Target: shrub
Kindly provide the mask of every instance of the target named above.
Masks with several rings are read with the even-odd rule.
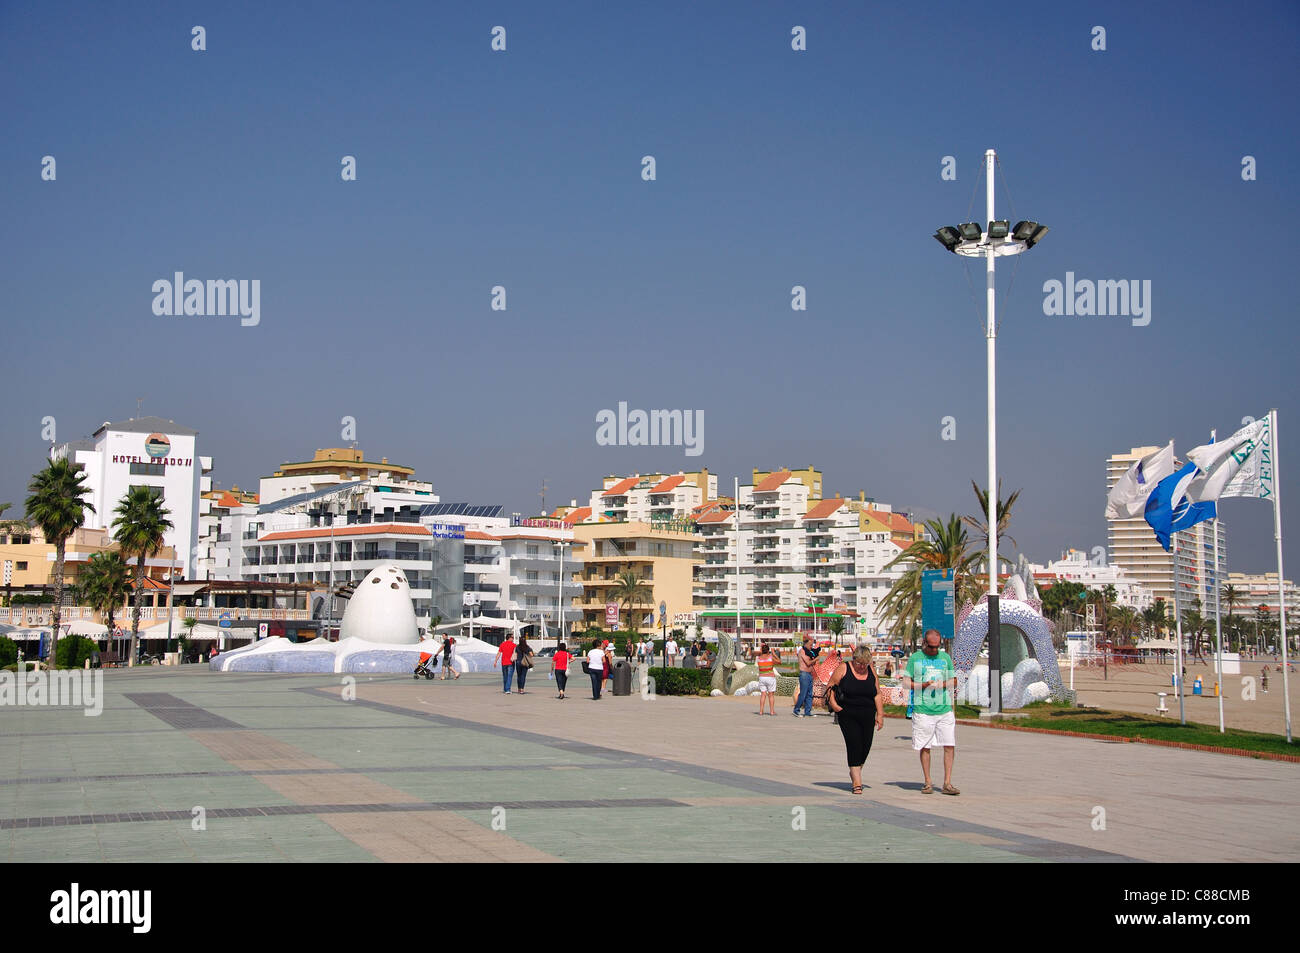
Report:
[[[7,637],[0,636],[0,667],[16,665],[18,648],[16,643]]]
[[[81,636],[71,635],[62,637],[59,641],[56,652],[56,663],[59,668],[82,668],[86,660],[97,650],[96,642]]]
[[[655,681],[655,693],[665,695],[688,695],[707,694],[712,686],[712,672],[707,669],[652,668],[649,673]]]

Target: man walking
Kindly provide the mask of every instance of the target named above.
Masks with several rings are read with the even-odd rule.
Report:
[[[494,667],[499,663],[502,669],[504,694],[510,695],[514,672],[514,656],[516,644],[511,633],[507,633],[505,639],[499,648],[493,660]]]
[[[669,640],[665,643],[665,667],[675,667],[676,663],[676,657],[678,653],[678,645],[674,637],[670,636]]]
[[[813,667],[819,651],[811,635],[805,634],[802,645],[797,652],[798,666],[799,691],[795,701],[793,714],[797,717],[812,717],[813,677]],[[799,712],[802,705],[803,713]]]
[[[955,728],[954,695],[956,687],[955,667],[950,656],[941,649],[941,636],[937,630],[931,629],[924,633],[922,650],[914,653],[909,659],[901,679],[903,686],[916,692],[912,721],[912,748],[919,752],[924,781],[923,794],[933,793],[931,774],[931,747],[943,747],[944,775],[942,793],[955,796],[961,793],[952,783],[952,771],[955,758]]]

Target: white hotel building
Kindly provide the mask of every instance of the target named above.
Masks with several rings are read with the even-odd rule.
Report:
[[[161,496],[173,528],[164,534],[164,544],[175,548],[179,567],[186,578],[195,578],[201,494],[210,489],[211,458],[197,455],[197,432],[160,417],[147,416],[115,422],[104,422],[89,439],[70,442],[54,448],[51,455],[54,459],[66,457],[84,469],[92,511],[86,514],[85,528],[111,530],[117,507],[132,486],[148,486]]]

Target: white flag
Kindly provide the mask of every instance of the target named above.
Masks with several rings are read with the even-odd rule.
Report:
[[[1188,453],[1188,458],[1197,465],[1201,472],[1186,494],[1192,501],[1212,501],[1227,497],[1261,497],[1260,489],[1260,465],[1269,444],[1268,421],[1266,416],[1242,428],[1225,440],[1197,447]]]
[[[1117,482],[1108,495],[1105,515],[1106,519],[1142,518],[1147,500],[1160,481],[1174,472],[1174,445],[1172,440],[1168,445],[1134,463]]]

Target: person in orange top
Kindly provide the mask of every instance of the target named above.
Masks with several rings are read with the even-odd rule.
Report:
[[[769,647],[768,643],[764,642],[761,646],[759,654],[754,660],[759,670],[759,715],[764,713],[764,700],[767,700],[771,715],[775,716],[776,683],[778,671],[776,667],[778,658]]]

